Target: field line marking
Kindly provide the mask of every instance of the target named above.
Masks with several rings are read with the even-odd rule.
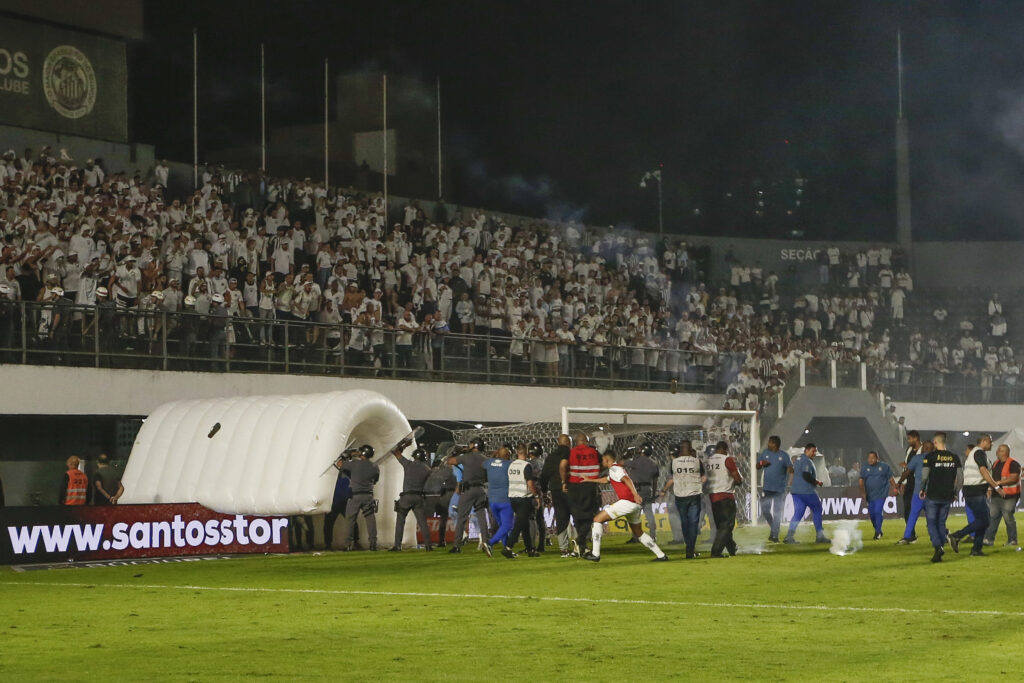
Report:
[[[1024,612],[989,610],[926,609],[915,608],[814,605],[788,605],[784,604],[684,601],[518,595],[463,593],[314,589],[251,587],[145,584],[116,584],[73,582],[38,582],[4,581],[0,585],[21,586],[87,587],[96,588],[211,591],[217,592],[267,593],[402,597],[425,597],[429,598],[478,599],[561,602],[679,607],[699,607],[729,609],[740,609],[861,612],[868,613],[932,614],[979,616],[1024,617]]]

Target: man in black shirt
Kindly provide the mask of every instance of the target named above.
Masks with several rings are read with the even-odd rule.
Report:
[[[990,484],[993,488],[997,485],[990,473],[986,451],[980,447],[974,447],[966,457],[963,469],[963,483],[962,490],[966,508],[973,513],[974,517],[966,527],[949,535],[950,544],[954,552],[959,552],[959,542],[968,535],[973,537],[972,556],[983,556],[982,551],[984,532],[988,527],[990,518],[987,495]],[[997,490],[995,495],[1005,495]]]
[[[912,471],[908,471],[907,467],[914,455],[918,454],[922,452],[920,437],[918,430],[910,430],[907,434],[908,446],[906,450],[904,463],[902,463],[904,488],[902,493],[903,505],[903,518],[906,523],[909,519],[910,513],[912,506],[915,487],[915,478]],[[914,538],[916,541],[916,534]]]
[[[389,551],[401,551],[406,517],[412,511],[423,537],[426,551],[432,551],[430,532],[426,522],[425,489],[426,482],[431,473],[430,467],[426,464],[427,454],[423,448],[416,448],[411,460],[405,458],[402,453],[403,448],[398,448],[392,453],[404,471],[403,487],[399,499],[395,501],[396,520],[395,525],[395,541]]]
[[[932,439],[935,448],[925,456],[922,472],[922,480],[920,497],[924,502],[928,532],[934,551],[932,562],[941,562],[944,551],[943,547],[948,537],[946,522],[951,504],[955,496],[958,474],[963,469],[959,456],[945,449],[946,433],[937,431]]]
[[[560,470],[561,463],[568,460],[570,452],[570,437],[566,434],[560,434],[557,440],[557,446],[547,457],[542,468],[539,482],[542,492],[549,495],[553,507],[555,528],[562,557],[568,557],[570,553],[570,514],[568,498],[563,491]]]
[[[467,522],[472,511],[476,513],[479,532],[482,539],[488,532],[486,512],[488,505],[486,490],[486,462],[488,458],[483,452],[485,446],[482,438],[476,436],[469,442],[470,451],[457,456],[452,455],[447,462],[453,466],[462,465],[462,479],[459,485],[459,499],[457,509],[457,519],[454,532],[454,544],[449,553],[460,553]]]

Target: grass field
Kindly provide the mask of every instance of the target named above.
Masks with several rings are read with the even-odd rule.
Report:
[[[23,572],[0,570],[0,680],[235,680],[261,677],[307,680],[575,680],[718,679],[836,681],[871,680],[1020,680],[1024,611],[1019,601],[1024,554],[1002,546],[1003,530],[987,558],[968,558],[966,548],[933,565],[922,520],[917,545],[896,547],[902,523],[887,522],[885,541],[866,540],[862,552],[838,558],[819,545],[775,546],[768,553],[718,560],[681,561],[676,545],[666,548],[676,561],[654,564],[647,549],[606,535],[601,564],[561,558],[551,551],[542,558],[490,559],[468,546],[462,555],[416,551],[306,554],[186,563]],[[761,543],[764,528],[738,531],[740,542]],[[803,527],[797,537],[809,543],[814,531]],[[963,517],[952,517],[950,528],[960,528]]]

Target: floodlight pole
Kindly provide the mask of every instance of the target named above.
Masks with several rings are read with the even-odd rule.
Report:
[[[196,27],[193,30],[193,171],[194,189],[198,189],[198,97],[198,31]]]
[[[325,192],[329,184],[329,63],[327,57],[324,60],[324,174]]]
[[[261,153],[261,161],[260,165],[261,171],[266,172],[267,151],[266,146],[266,90],[265,67],[265,46],[262,42],[260,45],[260,99]]]

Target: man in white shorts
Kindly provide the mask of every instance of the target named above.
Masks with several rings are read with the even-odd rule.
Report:
[[[591,530],[592,550],[584,555],[583,559],[600,562],[600,547],[603,534],[604,523],[621,517],[625,518],[633,534],[641,543],[655,554],[655,561],[667,561],[668,557],[648,534],[644,532],[641,525],[642,499],[637,492],[633,482],[622,465],[616,462],[615,455],[607,451],[602,457],[602,465],[607,471],[607,476],[599,478],[584,478],[583,481],[601,484],[610,484],[618,497],[617,501],[597,514],[594,518]]]

